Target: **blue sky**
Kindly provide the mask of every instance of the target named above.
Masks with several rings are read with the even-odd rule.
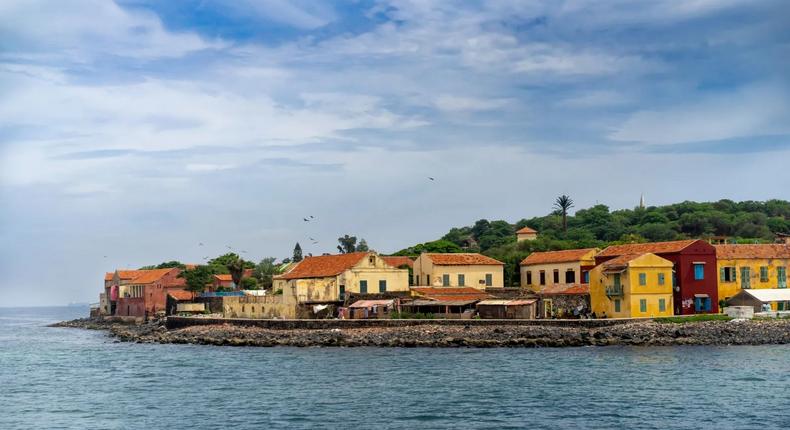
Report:
[[[549,212],[554,195],[569,193],[581,208],[600,202],[614,208],[633,207],[643,192],[651,205],[692,200],[790,198],[790,24],[789,2],[732,0],[656,1],[365,1],[207,0],[155,2],[142,0],[41,2],[24,0],[0,3],[0,302],[0,306],[95,301],[104,271],[174,259],[194,263],[232,247],[252,259],[288,256],[297,240],[311,253],[333,252],[337,236],[347,233],[363,237],[382,253],[439,237],[452,226],[467,225],[480,218],[516,220]]]

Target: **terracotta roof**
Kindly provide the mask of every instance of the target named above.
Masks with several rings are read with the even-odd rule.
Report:
[[[534,234],[538,233],[537,231],[527,226],[524,227],[516,231],[517,234]]]
[[[149,284],[154,282],[160,279],[164,276],[172,271],[178,269],[169,268],[164,269],[140,270],[138,275],[132,279],[131,283],[136,284]]]
[[[698,239],[687,240],[631,244],[617,245],[609,246],[598,254],[597,257],[606,257],[617,256],[627,254],[637,254],[652,253],[656,254],[665,253],[678,252],[698,241]]]
[[[540,264],[555,263],[572,262],[581,260],[586,254],[596,250],[596,248],[587,248],[585,249],[580,249],[540,252],[534,252],[523,260],[522,259],[521,265],[527,265]]]
[[[425,298],[441,301],[455,301],[460,300],[464,301],[473,300],[483,300],[491,297],[489,294],[471,287],[413,287],[411,290],[419,296]]]
[[[124,269],[121,269],[117,270],[119,277],[122,280],[130,280],[135,278],[141,274],[145,270],[134,270]]]
[[[627,268],[629,262],[644,254],[624,254],[610,260],[605,261],[600,265],[606,270],[619,270]]]
[[[783,244],[734,244],[730,245],[715,245],[716,251],[717,259],[786,259],[790,258],[790,246]]]
[[[406,256],[381,256],[381,259],[391,266],[398,268],[404,265],[406,265],[413,268],[414,261],[410,258]]]
[[[565,284],[554,284],[546,287],[537,294],[543,295],[586,295],[590,293],[590,289],[589,284],[573,283],[569,283]]]
[[[214,278],[222,282],[232,282],[232,276],[229,274],[216,274],[212,276],[214,277]]]
[[[291,279],[314,278],[336,276],[359,263],[369,252],[357,252],[353,253],[321,256],[307,257],[296,265],[289,271],[277,277],[277,279]]]
[[[185,290],[168,290],[168,295],[179,301],[183,301],[192,300],[193,298],[193,293],[189,291]]]
[[[110,281],[112,280],[114,276],[114,272],[106,272],[105,275],[104,280],[106,281]]]
[[[504,265],[504,263],[487,256],[477,253],[426,253],[425,255],[436,265]]]

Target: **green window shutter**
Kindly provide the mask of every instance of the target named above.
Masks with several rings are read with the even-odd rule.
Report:
[[[379,280],[379,292],[386,292],[387,288],[387,281],[385,280]]]
[[[640,299],[640,312],[646,312],[647,310],[647,306],[646,299]]]
[[[620,312],[621,308],[621,303],[619,299],[616,299],[614,304],[615,310],[615,312]]]
[[[733,282],[737,282],[737,277],[738,279],[737,272],[737,268],[735,267],[733,267],[729,270],[731,270],[732,280]]]
[[[661,298],[663,299],[659,299],[659,310],[660,312],[664,312],[666,309],[666,304],[665,299]]]
[[[360,283],[360,293],[363,294],[367,294],[367,280],[361,280]]]
[[[646,284],[646,274],[644,273],[640,273],[639,276],[639,285],[641,286],[645,286]]]
[[[725,280],[725,274],[726,270],[723,266],[720,270],[720,282],[724,282]]]

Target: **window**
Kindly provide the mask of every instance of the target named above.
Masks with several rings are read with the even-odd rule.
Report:
[[[665,285],[665,274],[663,273],[659,273],[658,276],[658,285],[662,285],[661,286]]]
[[[641,286],[645,286],[646,284],[646,273],[639,273],[639,285]]]
[[[616,312],[620,312],[621,310],[621,303],[620,299],[615,299],[614,304],[614,311]]]
[[[379,280],[379,292],[386,292],[387,290],[387,281],[385,280]]]
[[[741,277],[741,288],[744,289],[749,289],[750,287],[750,268],[748,267],[741,267],[740,273]]]
[[[375,256],[371,255],[370,257],[369,255],[369,264],[373,266],[375,266]]]
[[[553,282],[554,284],[558,284],[560,281],[559,271],[558,269],[554,269],[553,274]]]
[[[583,271],[582,274],[582,282],[585,283],[589,283],[589,271]]]
[[[575,277],[575,271],[572,269],[570,269],[566,271],[565,276],[565,282],[568,283],[574,283],[576,282]]]
[[[458,274],[458,286],[465,286],[465,275],[463,274]]]
[[[777,302],[777,311],[784,311],[785,309],[785,302]]]
[[[450,286],[450,278],[449,274],[443,274],[442,277],[442,285],[446,287],[449,286]]]
[[[489,273],[488,272],[485,276],[485,285],[489,287],[492,286],[493,282],[492,277],[493,279],[493,275]]]
[[[786,288],[787,284],[786,267],[777,267],[777,284],[778,288]]]
[[[621,283],[621,274],[619,273],[617,273],[612,276],[614,276],[613,280],[614,284],[614,287],[620,287]]]
[[[416,275],[415,273],[414,278],[414,285],[419,285],[419,275]]]
[[[767,266],[763,266],[761,267],[760,268],[760,281],[763,282],[768,282],[769,278],[768,272],[768,268]]]
[[[339,297],[341,300],[345,299],[345,287],[344,285],[340,285],[339,288]]]
[[[659,312],[665,312],[666,310],[666,303],[665,299],[661,298],[660,300],[659,298]]]
[[[695,312],[699,312],[710,311],[711,309],[711,301],[709,297],[696,297],[695,300]]]
[[[645,299],[640,299],[640,312],[644,313],[647,312],[647,300]]]
[[[526,284],[528,285],[532,285],[532,272],[530,271],[526,271]]]
[[[542,271],[542,269],[539,273],[539,285],[544,285],[546,284],[545,271]]]
[[[430,279],[430,275],[427,275],[426,273],[426,284],[427,286],[431,286]]]
[[[694,272],[694,279],[697,280],[703,280],[704,278],[704,264],[699,263],[695,263],[693,264]]]
[[[360,280],[360,293],[363,294],[367,294],[368,292],[368,285],[367,280]]]
[[[735,282],[737,279],[737,272],[735,267],[722,267],[720,270],[720,282]]]

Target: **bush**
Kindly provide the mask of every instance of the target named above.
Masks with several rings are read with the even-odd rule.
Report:
[[[700,315],[667,317],[659,318],[655,318],[654,321],[661,323],[673,323],[677,324],[693,322],[714,321],[728,321],[733,319],[727,315],[717,314],[698,314]]]
[[[390,315],[390,319],[435,319],[434,314],[430,313],[423,313],[401,312],[392,312]]]

